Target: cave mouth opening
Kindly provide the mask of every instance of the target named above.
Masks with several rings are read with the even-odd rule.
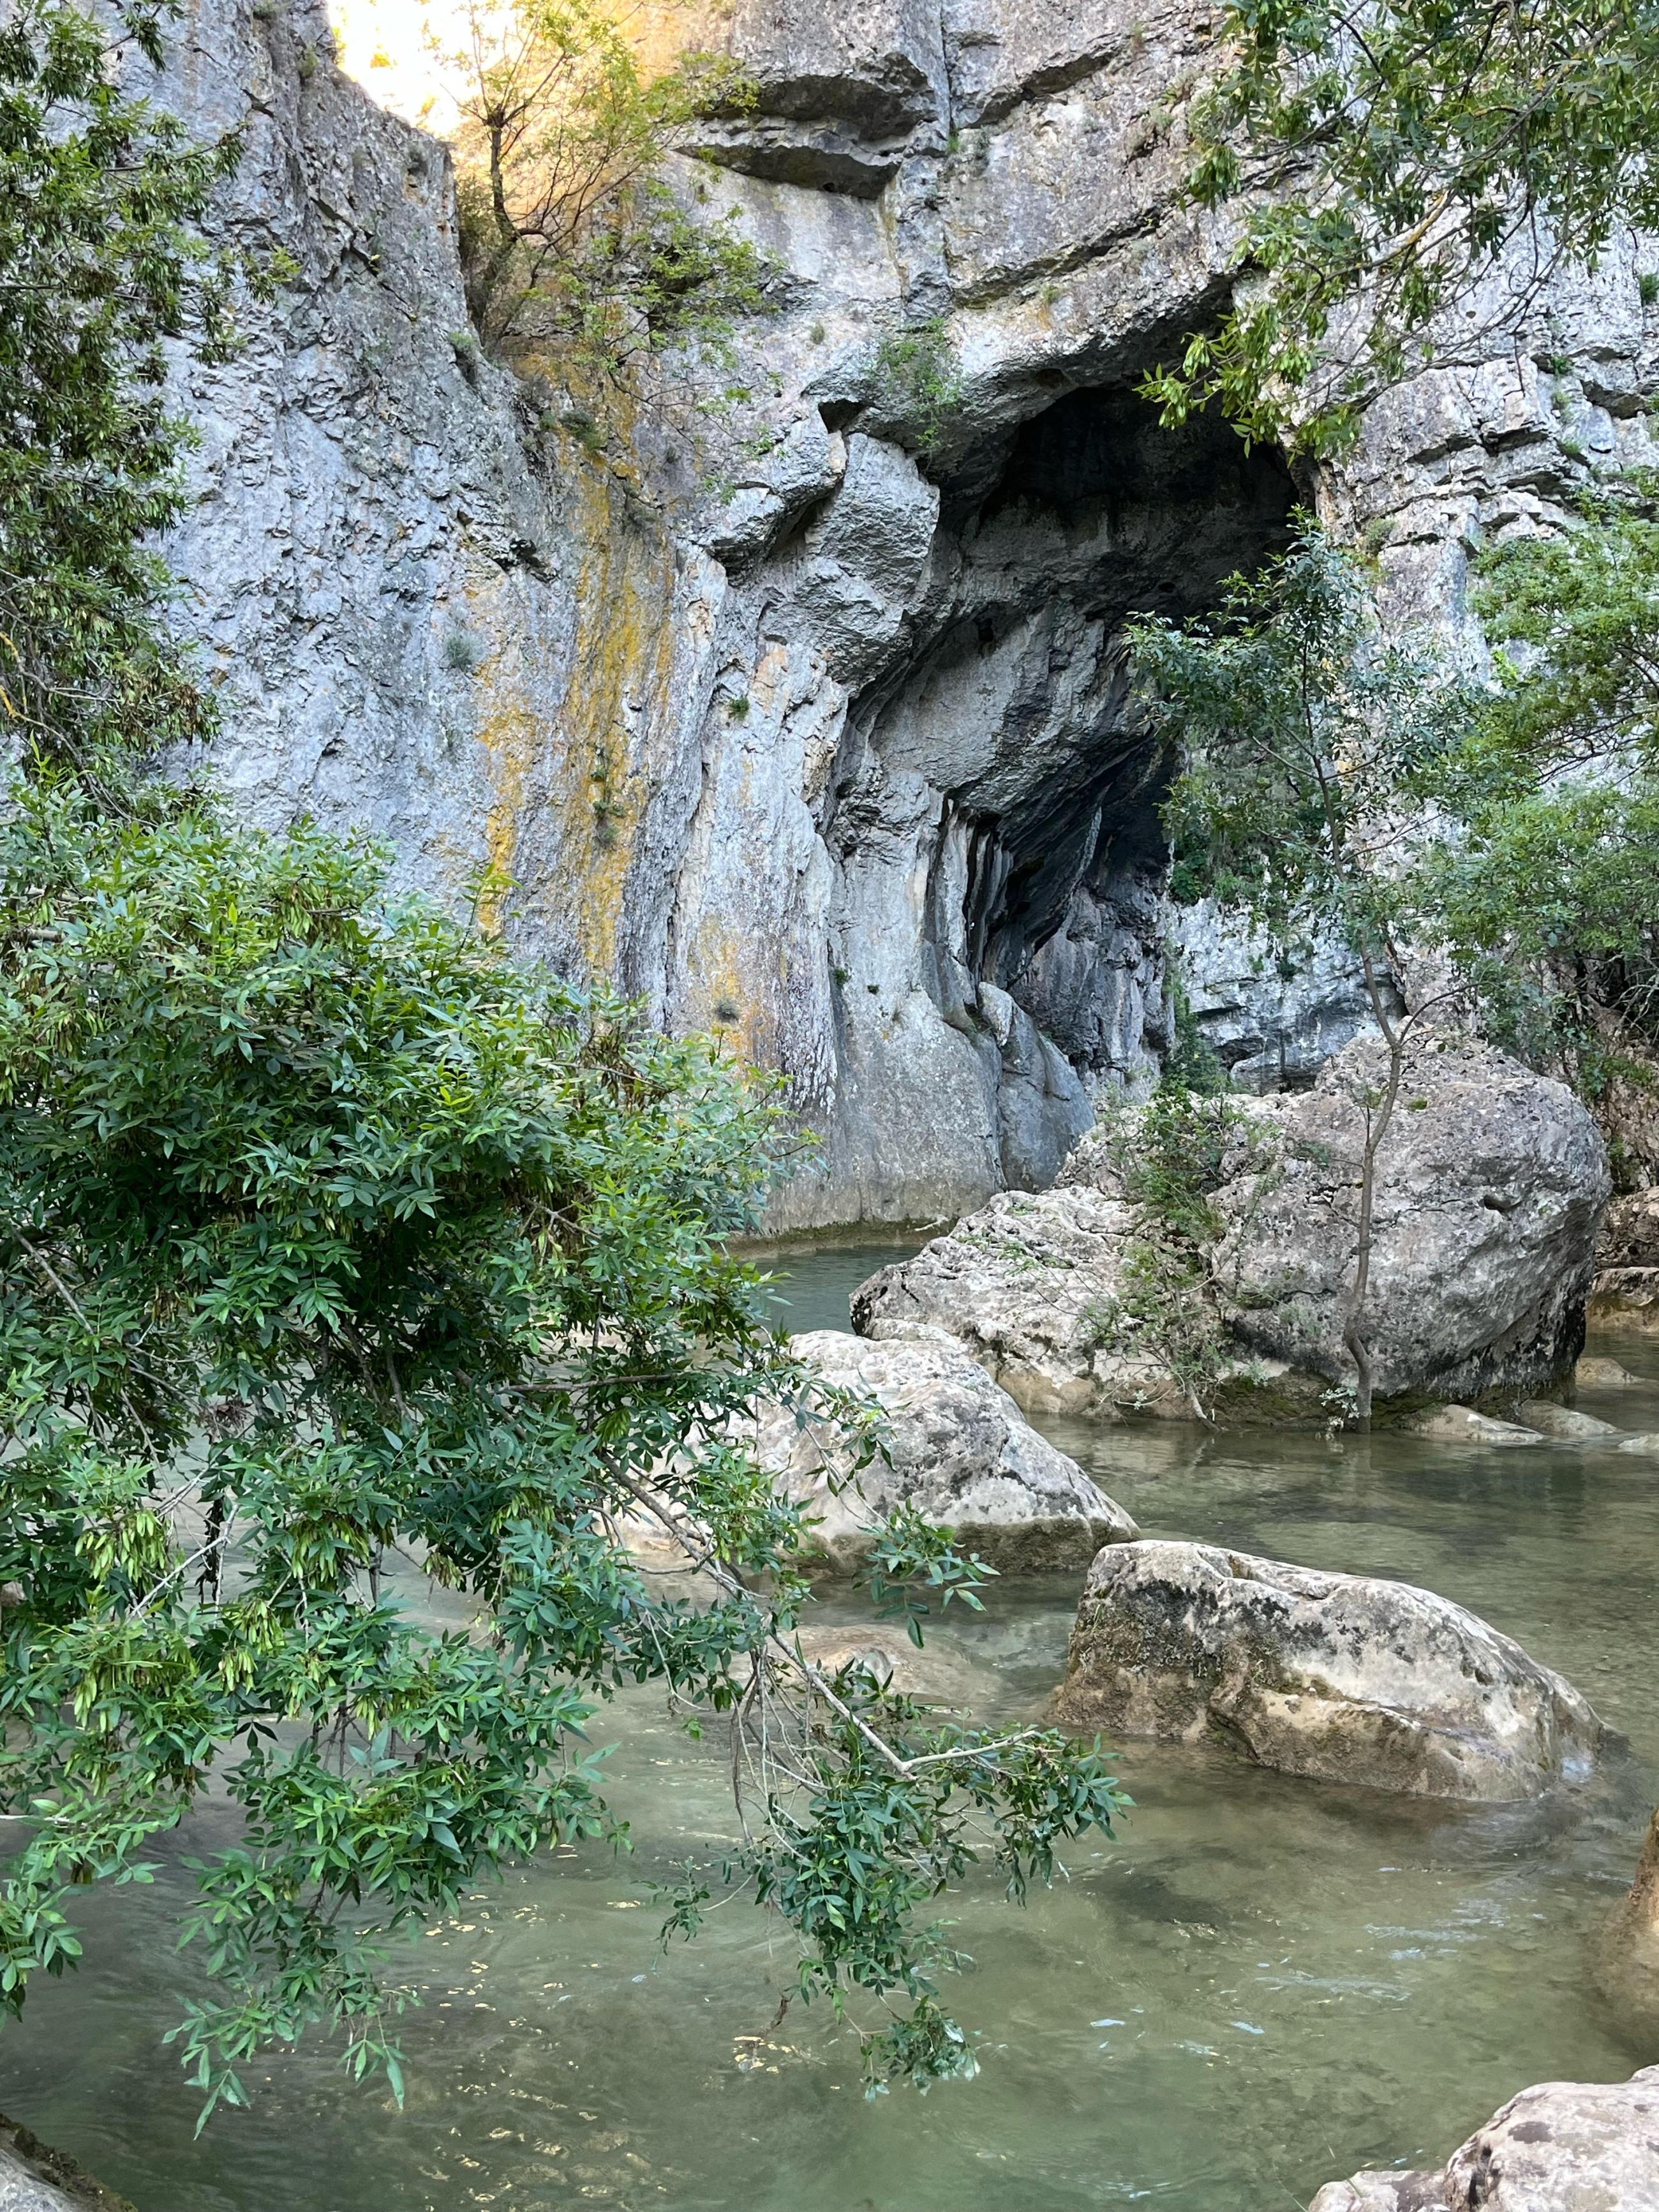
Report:
[[[1171,1042],[1162,967],[1167,853],[1160,811],[1171,766],[1167,747],[1133,702],[1123,635],[1126,621],[1145,612],[1184,620],[1215,609],[1232,574],[1255,571],[1289,543],[1298,490],[1278,449],[1245,445],[1228,422],[1210,413],[1170,428],[1129,385],[1077,388],[981,442],[941,485],[940,532],[957,572],[949,615],[878,710],[872,740],[927,767],[943,799],[927,908],[929,987],[949,1022],[992,1019],[1012,1081],[1030,1085],[1040,1054],[1026,1034],[1011,1042],[1007,1001],[1063,1059],[1077,1097],[1055,1099],[1056,1136],[1031,1133],[1032,1113],[1004,1146],[1006,1179],[1017,1186],[1045,1181],[1091,1095],[1148,1079]],[[1045,1060],[1044,1097],[1067,1087]]]

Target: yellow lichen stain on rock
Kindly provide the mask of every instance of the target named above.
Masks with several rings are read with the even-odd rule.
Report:
[[[490,664],[484,681],[489,696],[477,732],[489,760],[495,793],[483,836],[491,872],[505,880],[514,877],[521,827],[528,807],[536,806],[549,848],[538,866],[568,916],[588,979],[609,979],[615,972],[619,925],[635,837],[651,784],[649,750],[654,732],[671,719],[675,562],[667,540],[629,514],[623,489],[606,466],[572,439],[560,439],[560,491],[575,507],[572,536],[586,550],[574,585],[568,652],[556,669],[509,644]],[[473,609],[485,633],[499,637],[510,611],[498,603],[486,614]],[[483,926],[499,926],[502,899],[479,906]]]

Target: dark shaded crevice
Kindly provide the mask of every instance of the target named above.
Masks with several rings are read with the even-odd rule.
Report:
[[[1001,429],[962,460],[942,488],[940,530],[961,572],[946,617],[878,702],[860,702],[871,750],[913,760],[923,750],[946,803],[941,836],[967,839],[957,912],[935,881],[929,891],[930,963],[942,1012],[960,1025],[979,983],[1008,994],[1062,1049],[1085,1082],[1124,1075],[1126,1055],[1162,1048],[1165,1018],[1158,962],[1158,904],[1167,860],[1158,811],[1173,764],[1133,702],[1121,632],[1130,616],[1153,612],[1180,620],[1213,609],[1231,574],[1255,569],[1286,544],[1297,492],[1282,456],[1269,448],[1248,452],[1228,424],[1208,416],[1169,431],[1130,387],[1071,390],[1016,428]]]

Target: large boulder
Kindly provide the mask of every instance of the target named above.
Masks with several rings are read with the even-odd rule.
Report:
[[[1596,1252],[1596,1272],[1590,1294],[1589,1313],[1597,1320],[1635,1322],[1659,1329],[1659,1187],[1651,1187],[1613,1199],[1604,1216]]]
[[[1002,1572],[1029,1572],[1083,1565],[1101,1547],[1133,1538],[1135,1522],[1066,1456],[1030,1428],[1011,1398],[959,1343],[940,1333],[877,1343],[834,1330],[798,1335],[793,1349],[829,1382],[876,1401],[884,1416],[885,1457],[877,1457],[848,1487],[846,1451],[834,1431],[778,1406],[763,1416],[757,1437],[759,1459],[819,1516],[812,1548],[835,1571],[854,1572],[867,1556],[881,1522],[902,1503],[913,1505]]]
[[[1528,1799],[1590,1772],[1603,1731],[1590,1706],[1563,1678],[1534,1662],[1517,1644],[1450,1601],[1402,1583],[1316,1571],[1195,1544],[1140,1541],[1103,1551],[1092,1564],[1073,1630],[1057,1712],[1066,1723],[1123,1735],[1223,1741],[1263,1765],[1300,1776],[1429,1796],[1501,1802]]]
[[[911,1259],[878,1271],[853,1297],[853,1326],[863,1336],[887,1341],[928,1330],[949,1332],[1029,1412],[1076,1412],[1107,1406],[1117,1389],[1162,1397],[1169,1386],[1150,1362],[1136,1376],[1101,1349],[1100,1313],[1115,1293],[1137,1215],[1124,1200],[1079,1185],[1037,1194],[1003,1193]]]
[[[1127,1412],[1187,1419],[1192,1408],[1168,1370],[1155,1357],[1111,1346],[1109,1323],[1124,1287],[1124,1269],[1140,1232],[1139,1212],[1122,1196],[1092,1134],[1066,1165],[1069,1176],[1079,1154],[1097,1170],[1104,1189],[1078,1178],[1042,1193],[1003,1193],[910,1259],[881,1270],[856,1291],[850,1308],[855,1329],[881,1342],[935,1331],[956,1337],[1024,1409],[1033,1414],[1088,1413],[1110,1420]],[[1221,1362],[1215,1385],[1230,1406],[1279,1418],[1318,1412],[1322,1386],[1243,1348]]]
[[[1413,1392],[1465,1401],[1497,1391],[1534,1395],[1567,1381],[1582,1347],[1598,1225],[1611,1188],[1605,1143],[1594,1119],[1568,1088],[1480,1043],[1431,1032],[1410,1048],[1398,1106],[1379,1155],[1367,1318],[1378,1396]],[[1365,1105],[1387,1080],[1387,1055],[1376,1038],[1358,1038],[1327,1063],[1311,1090],[1259,1102],[1247,1117],[1231,1173],[1212,1201],[1225,1226],[1212,1259],[1230,1330],[1242,1344],[1339,1382],[1353,1373],[1343,1335],[1353,1277]]]
[[[1620,2084],[1549,2082],[1525,2089],[1456,2151],[1443,2168],[1429,2171],[1372,2171],[1325,2185],[1314,2198],[1309,2212],[1652,2212],[1659,2203],[1659,2067],[1650,2067]]]

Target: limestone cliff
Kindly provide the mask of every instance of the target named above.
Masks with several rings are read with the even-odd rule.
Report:
[[[1042,1184],[1090,1115],[1091,1087],[1145,1072],[1165,1042],[1158,756],[1127,711],[1119,630],[1130,611],[1201,609],[1225,573],[1279,544],[1297,490],[1283,463],[1209,422],[1165,434],[1132,390],[1142,371],[1225,295],[1226,236],[1179,205],[1180,107],[1210,33],[1201,1],[1135,9],[1097,0],[740,0],[718,23],[761,84],[755,112],[709,129],[681,181],[715,214],[731,206],[781,264],[772,313],[744,334],[740,371],[702,373],[742,396],[712,416],[683,388],[598,453],[585,416],[547,379],[518,386],[468,345],[444,149],[385,114],[339,70],[318,0],[195,0],[160,96],[204,130],[245,122],[249,149],[222,216],[228,237],[292,252],[301,274],[270,307],[248,307],[246,350],[227,368],[183,368],[202,501],[171,550],[228,707],[218,771],[258,817],[362,824],[391,841],[401,872],[577,975],[612,978],[670,1025],[719,1027],[786,1074],[823,1147],[778,1200],[779,1225],[963,1212],[1002,1183]],[[1468,549],[1557,501],[1590,457],[1647,459],[1659,317],[1641,305],[1634,248],[1509,332],[1500,301],[1427,374],[1378,404],[1353,460],[1303,492],[1380,546],[1395,611],[1460,624]],[[1245,980],[1207,977],[1198,1003],[1235,1057],[1289,1065],[1352,1026],[1340,975],[1320,971],[1307,1009],[1261,1012]],[[882,339],[939,320],[960,368],[962,397],[932,451],[880,362]]]

